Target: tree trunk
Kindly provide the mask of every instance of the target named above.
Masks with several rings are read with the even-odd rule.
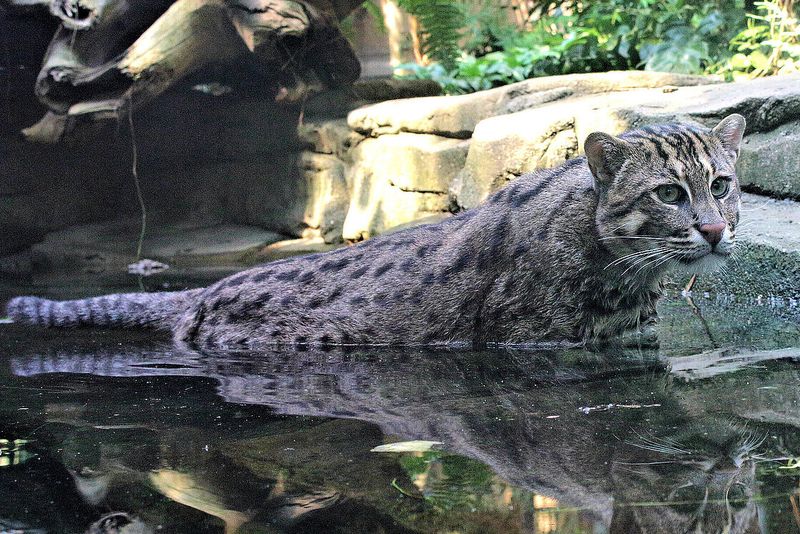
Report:
[[[23,132],[31,141],[56,142],[83,120],[94,121],[117,117],[130,105],[139,106],[154,98],[188,75],[210,65],[231,65],[245,61],[275,82],[264,87],[279,101],[296,101],[322,89],[350,84],[359,77],[360,66],[350,45],[338,30],[337,20],[359,5],[360,0],[52,0],[0,0],[5,7],[19,11],[48,8],[62,22],[50,44],[36,83],[36,96],[51,110],[40,122]]]

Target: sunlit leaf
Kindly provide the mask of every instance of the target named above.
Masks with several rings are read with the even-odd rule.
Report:
[[[397,442],[374,447],[370,452],[377,452],[382,453],[387,452],[391,453],[404,452],[424,452],[429,451],[443,444],[444,443],[436,441],[414,440],[413,441]]]

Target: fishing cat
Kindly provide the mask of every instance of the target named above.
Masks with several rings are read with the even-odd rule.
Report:
[[[170,293],[118,294],[82,300],[57,302],[31,297],[18,297],[9,302],[8,315],[17,321],[46,326],[139,326],[172,330],[175,341],[195,346],[323,345],[336,344],[469,344],[561,341],[590,342],[615,336],[653,316],[663,277],[671,267],[696,272],[716,269],[732,251],[739,216],[740,192],[734,168],[745,127],[744,117],[733,113],[711,130],[696,125],[672,124],[645,127],[616,137],[597,132],[589,135],[584,144],[586,156],[573,159],[556,168],[521,176],[488,198],[482,205],[436,224],[415,227],[327,253],[290,258],[237,273],[206,288]]]

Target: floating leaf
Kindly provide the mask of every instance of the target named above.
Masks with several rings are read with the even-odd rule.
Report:
[[[424,452],[429,451],[443,444],[442,442],[435,441],[413,440],[412,441],[398,442],[378,446],[370,450],[370,452],[389,452],[393,453],[400,452]]]

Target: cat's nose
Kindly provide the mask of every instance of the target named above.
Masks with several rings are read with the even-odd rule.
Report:
[[[719,223],[709,224],[701,224],[698,228],[699,232],[712,247],[716,245],[721,241],[723,233],[727,225],[724,221]]]

